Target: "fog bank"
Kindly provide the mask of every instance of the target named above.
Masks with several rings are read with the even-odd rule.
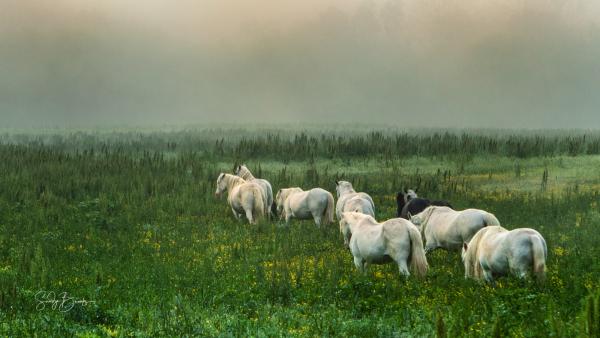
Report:
[[[200,1],[132,0],[128,1],[34,0],[16,2],[0,0],[0,121],[3,127],[133,126],[220,123],[373,123],[406,127],[600,128],[600,5],[592,1],[569,0],[493,1],[458,0],[390,1],[246,1],[242,0]]]

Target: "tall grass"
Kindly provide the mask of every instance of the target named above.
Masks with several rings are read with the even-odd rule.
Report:
[[[478,336],[501,335],[534,336],[572,336],[589,332],[597,315],[597,301],[587,297],[599,289],[600,271],[598,191],[580,189],[515,191],[482,189],[475,175],[489,175],[489,168],[477,168],[475,159],[514,155],[508,149],[528,149],[525,156],[550,156],[569,153],[566,135],[547,139],[524,135],[512,136],[457,135],[441,133],[425,136],[374,132],[344,136],[312,131],[287,137],[256,132],[234,141],[225,140],[229,130],[219,136],[193,132],[113,135],[103,140],[94,133],[5,139],[0,152],[0,336],[132,335],[151,336],[404,336]],[[320,186],[334,192],[334,181],[343,178],[374,197],[378,220],[395,216],[395,192],[404,186],[419,186],[420,195],[450,199],[457,208],[478,207],[494,212],[507,228],[528,227],[539,229],[549,243],[548,282],[542,286],[512,278],[500,279],[495,289],[466,280],[458,252],[434,251],[428,258],[431,269],[425,281],[401,278],[394,266],[375,266],[367,277],[357,274],[335,224],[319,230],[310,222],[295,221],[288,229],[273,221],[253,226],[235,221],[225,201],[213,198],[217,173],[231,170],[235,162],[253,160],[253,170],[271,181],[275,189],[292,185],[307,187]],[[37,308],[36,293],[41,290],[61,292],[96,302],[64,312]],[[439,170],[426,172],[413,162],[396,160],[414,155],[434,161]],[[593,138],[581,136],[580,154],[587,153]],[[513,166],[493,175],[516,176]],[[511,148],[517,141],[528,145]],[[539,158],[540,169],[547,165]]]

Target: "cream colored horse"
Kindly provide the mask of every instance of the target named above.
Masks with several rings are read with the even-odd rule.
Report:
[[[267,180],[263,179],[255,178],[251,172],[244,164],[236,166],[234,173],[235,175],[241,177],[247,181],[252,181],[260,185],[263,192],[264,197],[266,201],[265,207],[266,209],[265,213],[268,215],[271,215],[271,207],[273,203],[273,193],[271,184]]]
[[[336,191],[338,199],[336,206],[336,215],[339,220],[343,212],[358,212],[375,217],[374,207],[374,203],[371,197],[367,194],[363,192],[356,192],[350,182],[344,181],[336,181]]]
[[[256,224],[259,219],[265,216],[265,202],[262,188],[256,183],[246,181],[240,177],[228,174],[221,173],[217,180],[217,186],[215,194],[219,198],[223,192],[228,191],[227,199],[234,215],[239,221],[244,214],[251,224]]]
[[[308,219],[313,218],[317,227],[323,223],[327,224],[333,222],[334,210],[334,199],[331,193],[321,188],[315,188],[305,192],[301,188],[295,187],[294,188],[280,189],[276,196],[277,210],[284,219],[288,225],[291,218],[304,219]]]
[[[444,248],[450,250],[460,250],[462,243],[467,242],[483,227],[494,225],[500,225],[498,219],[492,214],[482,210],[476,209],[468,209],[460,211],[456,211],[448,207],[442,206],[430,206],[418,214],[411,217],[411,221],[420,228],[420,232],[423,234],[426,244],[426,253],[437,248]]]
[[[345,243],[350,249],[354,258],[355,267],[364,274],[370,264],[384,264],[392,261],[396,262],[402,275],[410,276],[409,265],[417,276],[424,277],[428,269],[428,264],[426,259],[421,236],[417,228],[407,220],[399,218],[391,219],[379,224],[372,216],[354,212],[344,212],[340,221],[340,231],[344,238]]]
[[[541,283],[545,278],[545,270],[547,254],[547,249],[545,240],[536,230],[525,228],[516,229],[509,231],[500,226],[489,226],[478,231],[468,244],[463,244],[462,256],[465,267],[465,277],[479,280],[483,279],[490,283],[494,283],[494,277],[512,273],[521,278],[525,278],[531,270]]]

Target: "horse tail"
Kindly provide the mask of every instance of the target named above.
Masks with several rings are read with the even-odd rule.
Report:
[[[265,194],[265,215],[271,216],[275,216],[276,214],[277,213],[272,213],[274,201],[272,189],[271,185],[268,181],[264,180],[262,180],[266,183],[264,188]],[[276,207],[275,205],[275,209],[276,211]]]
[[[536,235],[531,237],[532,250],[533,258],[533,272],[538,282],[542,283],[545,279],[546,258],[547,254],[547,248],[545,242],[541,236]]]
[[[254,199],[254,215],[255,219],[263,218],[265,216],[266,206],[265,196],[263,190],[264,189],[257,188],[253,188],[252,191]]]
[[[263,193],[264,200],[263,198],[264,214],[268,217],[270,214],[270,206],[272,203],[272,195],[270,196],[268,191],[265,188],[264,190],[264,195]]]
[[[425,277],[428,269],[428,265],[423,246],[423,243],[421,234],[417,228],[411,224],[407,226],[407,227],[411,245],[410,266],[413,270],[416,275],[421,278]]]
[[[323,217],[324,215],[324,220],[328,225],[328,223],[332,223],[334,222],[334,218],[335,206],[333,197],[331,193],[327,193],[327,205],[324,212]]]
[[[499,220],[492,214],[488,212],[487,211],[484,215],[484,226],[499,226],[500,224]]]

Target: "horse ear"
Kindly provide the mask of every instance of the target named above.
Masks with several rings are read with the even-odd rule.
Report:
[[[416,194],[419,190],[419,187],[418,187],[414,189],[414,191]]]
[[[407,216],[409,220],[412,218],[412,215],[410,211],[408,213],[407,211]]]
[[[465,250],[465,252],[468,248],[468,244],[465,242],[463,242],[463,250]]]
[[[337,187],[339,185],[339,181],[335,181]]]

